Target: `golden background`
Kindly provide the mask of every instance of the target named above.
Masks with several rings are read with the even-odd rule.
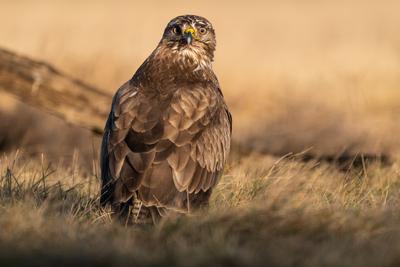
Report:
[[[258,151],[279,154],[312,148],[315,154],[334,154],[344,151],[372,153],[396,153],[400,143],[395,135],[399,132],[400,90],[400,3],[396,1],[289,1],[104,1],[34,1],[22,0],[18,1],[2,1],[0,11],[0,46],[51,63],[63,71],[109,92],[113,92],[130,77],[156,46],[168,21],[177,15],[186,14],[196,14],[206,17],[213,23],[216,30],[218,43],[214,68],[218,76],[227,101],[232,110],[234,118],[234,137],[237,142]]]

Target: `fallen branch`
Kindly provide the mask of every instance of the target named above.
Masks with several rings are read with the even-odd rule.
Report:
[[[0,90],[5,92],[15,97],[25,103],[43,110],[59,117],[69,123],[86,128],[97,134],[101,134],[103,129],[112,98],[111,95],[86,84],[76,79],[70,77],[60,72],[47,63],[36,61],[0,48]]]

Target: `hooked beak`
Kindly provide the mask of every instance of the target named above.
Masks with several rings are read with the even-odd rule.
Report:
[[[194,29],[190,27],[184,30],[184,34],[183,37],[186,42],[188,45],[192,44],[192,42],[195,36],[195,29]]]

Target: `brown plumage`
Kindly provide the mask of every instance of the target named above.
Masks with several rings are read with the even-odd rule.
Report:
[[[132,207],[134,211],[134,221],[139,221],[143,217],[156,222],[163,216],[173,213],[186,213],[207,204],[212,190],[220,178],[229,152],[232,127],[232,120],[211,65],[216,44],[214,29],[207,19],[197,16],[188,15],[178,17],[169,22],[158,46],[139,68],[131,80],[122,85],[114,97],[110,113],[105,127],[101,155],[102,182],[101,197],[101,204],[111,204],[114,211],[123,220],[129,219]]]

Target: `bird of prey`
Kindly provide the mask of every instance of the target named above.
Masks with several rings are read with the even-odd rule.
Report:
[[[217,78],[212,69],[212,64],[216,43],[215,31],[208,20],[199,16],[185,15],[174,18],[167,24],[161,40],[156,48],[139,68],[131,79],[120,87],[114,96],[111,109],[105,128],[101,152],[101,174],[102,184],[100,201],[102,205],[110,204],[117,217],[126,222],[138,222],[157,223],[162,217],[174,214],[187,213],[207,205],[212,190],[221,176],[230,148],[232,125],[232,118],[223,97]]]

